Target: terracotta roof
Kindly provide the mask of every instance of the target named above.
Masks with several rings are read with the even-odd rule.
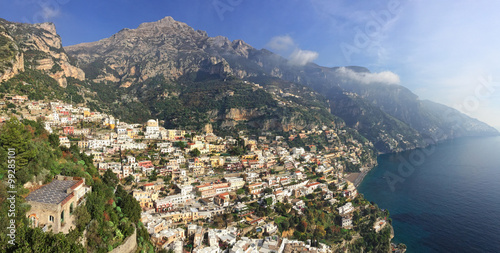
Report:
[[[256,183],[249,185],[249,187],[260,185],[264,184],[262,183]]]
[[[319,182],[315,182],[307,185],[305,186],[308,187],[317,185],[321,184]]]
[[[224,198],[224,197],[229,195],[229,193],[224,193],[217,195],[222,198]]]
[[[77,188],[77,187],[83,184],[83,179],[80,179],[80,180],[70,188],[73,190]],[[73,178],[76,179],[78,178]]]

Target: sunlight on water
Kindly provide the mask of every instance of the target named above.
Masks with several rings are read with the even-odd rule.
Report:
[[[500,190],[500,137],[493,138],[465,138],[447,142],[436,146],[433,153],[425,156],[422,163],[414,166],[415,170],[408,175],[399,171],[402,159],[408,160],[414,150],[398,154],[383,155],[379,157],[379,165],[370,172],[360,186],[360,190],[366,198],[377,203],[380,207],[389,209],[395,230],[395,242],[402,242],[408,245],[408,252],[500,252],[500,198],[498,194]],[[394,191],[391,190],[387,176],[389,171],[403,180],[394,184]]]

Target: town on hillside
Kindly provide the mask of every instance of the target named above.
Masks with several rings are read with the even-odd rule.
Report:
[[[385,243],[390,252],[405,252],[403,245],[390,244],[393,233],[388,211],[379,208],[365,199],[355,188],[372,165],[366,159],[366,144],[348,136],[347,130],[327,128],[291,131],[287,136],[265,132],[257,136],[249,136],[242,132],[234,136],[217,136],[208,125],[203,132],[178,129],[164,129],[162,120],[150,119],[144,124],[130,123],[108,114],[58,101],[30,101],[27,96],[6,95],[0,99],[0,124],[13,116],[20,119],[41,120],[49,133],[57,135],[59,145],[68,148],[74,146],[91,158],[100,174],[113,173],[127,192],[137,200],[142,208],[141,223],[145,226],[156,249],[165,252],[195,252],[200,253],[233,252],[352,252],[362,248],[374,249]],[[75,207],[85,200],[85,195],[93,190],[82,178],[60,175],[47,184],[30,183],[30,194],[25,198],[32,208],[26,213],[32,225],[56,233],[68,233],[73,225],[71,215]],[[322,139],[326,145],[309,144],[308,139]],[[292,145],[303,139],[304,146]]]

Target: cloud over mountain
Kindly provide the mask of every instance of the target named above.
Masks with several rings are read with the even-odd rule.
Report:
[[[342,76],[364,84],[379,83],[392,84],[396,85],[400,84],[400,79],[398,75],[390,71],[385,71],[376,73],[366,72],[356,72],[348,68],[340,67],[335,71]]]
[[[297,65],[302,66],[313,61],[317,58],[319,54],[317,52],[306,50],[299,49],[295,49],[289,57],[290,63],[294,65]]]
[[[276,36],[271,39],[266,45],[266,46],[272,50],[279,51],[284,51],[288,50],[293,47],[295,47],[295,44],[292,38],[288,35],[284,35],[280,36]]]
[[[288,55],[289,63],[292,65],[297,65],[302,66],[314,61],[319,55],[317,52],[313,51],[300,49],[299,47],[289,35],[282,35],[280,36],[276,36],[271,39],[266,45],[270,49],[275,51],[282,55]]]

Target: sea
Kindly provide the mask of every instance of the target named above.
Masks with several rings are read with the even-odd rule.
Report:
[[[407,244],[407,252],[500,252],[500,137],[466,137],[452,140],[425,148],[393,154],[386,154],[378,156],[378,165],[369,172],[358,188],[367,200],[375,202],[380,208],[389,210],[395,232],[393,242]]]

